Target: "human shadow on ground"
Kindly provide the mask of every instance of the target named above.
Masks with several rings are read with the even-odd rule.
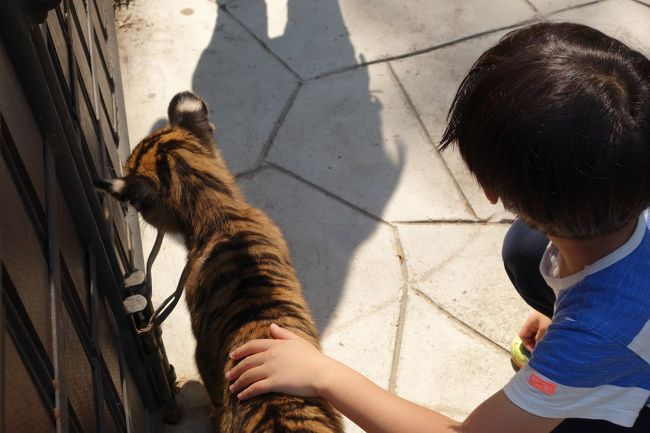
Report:
[[[337,1],[288,0],[286,24],[280,34],[269,37],[269,32],[277,32],[277,21],[283,17],[267,15],[267,4],[262,0],[222,1],[212,39],[202,54],[193,77],[193,90],[207,101],[216,130],[216,139],[226,162],[236,174],[254,169],[273,138],[270,159],[281,168],[299,161],[301,178],[314,174],[332,185],[331,176],[344,176],[348,181],[323,193],[274,166],[245,176],[240,181],[249,200],[267,212],[285,233],[307,299],[321,332],[327,328],[336,310],[357,250],[377,229],[379,221],[326,195],[345,196],[346,189],[371,184],[372,188],[363,191],[365,203],[362,207],[374,215],[379,215],[395,189],[403,167],[385,152],[381,115],[382,105],[371,91],[369,71],[364,67],[315,79],[308,78],[332,72],[314,49],[321,49],[326,56],[336,55],[336,64],[354,65],[358,63]],[[282,116],[295,91],[297,95],[276,137],[276,123]]]

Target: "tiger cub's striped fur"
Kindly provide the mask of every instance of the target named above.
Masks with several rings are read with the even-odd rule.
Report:
[[[111,191],[118,199],[131,202],[147,222],[160,229],[182,234],[188,251],[189,275],[186,282],[186,299],[191,315],[193,333],[197,341],[196,361],[213,406],[216,424],[220,433],[309,432],[342,432],[340,417],[329,404],[320,399],[308,399],[275,394],[269,394],[240,403],[227,389],[224,373],[233,366],[227,355],[231,349],[255,338],[269,338],[268,326],[274,322],[302,336],[315,345],[319,345],[317,329],[311,317],[289,257],[287,246],[279,230],[266,215],[246,202],[215,147],[206,104],[194,94],[184,91],[173,98],[168,110],[170,124],[146,137],[133,151],[126,164],[126,177],[112,182]]]

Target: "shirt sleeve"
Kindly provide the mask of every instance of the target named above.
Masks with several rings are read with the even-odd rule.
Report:
[[[530,413],[543,417],[563,419],[568,418],[601,419],[626,427],[631,427],[650,396],[650,391],[639,386],[643,380],[641,376],[647,373],[647,367],[643,361],[626,347],[615,341],[570,319],[565,319],[561,324],[552,323],[543,339],[538,344],[528,364],[518,372],[504,388],[504,392],[513,403]]]

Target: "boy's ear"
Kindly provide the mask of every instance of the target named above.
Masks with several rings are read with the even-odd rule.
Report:
[[[177,94],[172,99],[168,108],[168,114],[169,120],[172,125],[177,125],[189,130],[200,138],[206,141],[210,141],[215,127],[209,122],[207,105],[201,98],[189,91],[185,91]]]
[[[480,183],[484,193],[487,199],[488,199],[491,204],[495,204],[497,203],[499,199],[499,195],[491,188],[481,183]]]

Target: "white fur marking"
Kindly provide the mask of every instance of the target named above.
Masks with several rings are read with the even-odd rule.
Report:
[[[179,102],[176,107],[176,112],[198,112],[202,111],[203,107],[202,103],[200,100],[192,98],[182,98]]]
[[[114,179],[116,180],[112,180],[110,188],[112,192],[117,193],[122,193],[125,187],[126,187],[126,183],[124,180],[120,179]]]

